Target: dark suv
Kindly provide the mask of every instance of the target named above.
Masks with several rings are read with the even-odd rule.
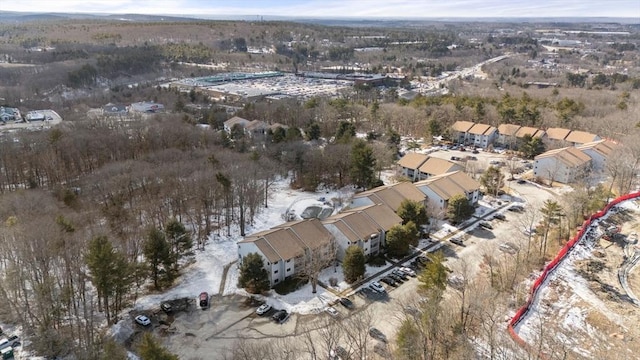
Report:
[[[285,310],[279,310],[272,316],[272,320],[278,323],[282,323],[287,320],[287,319],[289,315],[287,311]]]

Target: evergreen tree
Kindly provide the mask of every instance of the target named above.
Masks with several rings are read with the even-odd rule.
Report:
[[[270,283],[267,271],[264,267],[264,264],[261,256],[256,253],[249,253],[243,259],[239,275],[238,286],[246,289],[249,293],[258,294],[267,291],[270,287]]]
[[[354,142],[351,153],[351,174],[352,182],[359,187],[370,188],[375,182],[375,170],[376,160],[373,154],[372,148],[363,140],[358,140]]]
[[[344,274],[345,280],[350,283],[354,282],[360,279],[364,276],[365,272],[365,265],[366,261],[363,249],[357,246],[353,245],[347,248],[345,254],[342,265]]]
[[[519,150],[525,158],[531,159],[545,151],[545,146],[541,138],[534,138],[530,135],[524,135],[520,143]]]
[[[427,255],[430,261],[428,262],[418,278],[420,285],[420,289],[428,293],[432,299],[439,299],[446,288],[447,282],[447,276],[448,270],[444,265],[444,254],[439,250],[438,252]]]
[[[480,179],[481,184],[485,187],[488,193],[497,196],[499,191],[505,184],[504,179],[505,178],[499,168],[492,166],[488,167]]]
[[[336,132],[335,140],[338,142],[346,143],[350,142],[352,138],[354,138],[356,134],[356,130],[354,125],[350,122],[346,121],[341,121]]]
[[[168,275],[167,272],[169,270],[171,262],[171,257],[170,246],[166,239],[165,235],[159,230],[153,227],[149,232],[146,240],[143,246],[143,250],[154,284],[154,289],[159,289],[159,280],[161,280],[163,274]]]
[[[85,258],[85,261],[91,273],[91,280],[97,291],[100,305],[104,306],[105,314],[108,322],[111,322],[111,310],[109,304],[114,291],[115,283],[119,279],[115,278],[117,267],[117,255],[111,243],[106,236],[98,236],[90,241],[88,252]]]
[[[178,261],[189,251],[193,245],[192,239],[183,224],[174,218],[166,224],[165,229],[166,237],[170,245],[170,253],[173,271],[178,271]]]
[[[469,218],[474,212],[474,208],[464,194],[453,195],[449,200],[446,212],[449,219],[452,223],[456,224],[461,222]]]
[[[144,333],[142,340],[138,348],[138,352],[142,360],[177,360],[180,358],[178,356],[171,353],[160,345],[155,339],[151,333]]]
[[[286,130],[279,126],[274,130],[272,132],[271,141],[274,143],[279,143],[285,141],[286,137]]]
[[[399,217],[403,219],[403,224],[407,224],[408,222],[412,222],[417,225],[423,225],[427,223],[428,219],[426,207],[421,203],[413,200],[405,199],[400,205],[396,212]]]
[[[405,256],[409,253],[410,249],[409,239],[407,235],[405,226],[401,225],[394,225],[388,232],[386,236],[386,246],[387,254],[391,257],[395,258],[399,258]]]
[[[311,141],[313,140],[317,140],[319,139],[321,134],[321,130],[319,124],[314,122],[307,127],[306,134],[307,140]]]

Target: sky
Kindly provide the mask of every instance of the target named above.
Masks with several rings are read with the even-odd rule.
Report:
[[[447,17],[614,17],[637,18],[640,22],[640,0],[229,0],[225,1],[217,0],[0,0],[0,11],[99,13],[122,14],[126,13],[172,15],[195,15],[211,17],[237,15],[276,16],[311,17],[436,18]]]

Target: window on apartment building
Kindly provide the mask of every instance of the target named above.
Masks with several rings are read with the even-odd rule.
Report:
[[[290,272],[291,270],[291,268],[287,268],[287,270],[285,271]]]
[[[278,272],[278,270],[274,270],[274,274],[277,274]]]
[[[278,283],[279,281],[279,279],[275,279],[274,282],[274,283]]]
[[[289,259],[285,262],[290,263],[291,261],[291,259]]]

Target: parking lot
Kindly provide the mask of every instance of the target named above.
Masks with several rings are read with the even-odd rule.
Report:
[[[195,306],[174,313],[165,325],[151,317],[153,331],[159,335],[170,350],[185,359],[205,358],[211,354],[221,354],[234,347],[240,339],[250,339],[258,341],[269,341],[277,338],[303,341],[305,332],[312,338],[319,336],[316,331],[326,325],[326,319],[333,318],[343,321],[364,308],[375,314],[386,314],[374,317],[374,324],[388,339],[392,339],[398,326],[406,311],[407,304],[416,304],[418,282],[417,278],[409,276],[401,282],[396,282],[395,286],[382,281],[393,269],[388,269],[375,278],[386,290],[383,294],[364,287],[349,297],[356,309],[352,311],[337,303],[332,306],[336,313],[323,312],[308,315],[292,314],[281,324],[273,321],[271,317],[278,309],[271,309],[263,315],[255,314],[260,302],[247,303],[247,298],[239,295],[212,297],[210,309],[201,310]],[[492,201],[495,206],[501,206],[498,212],[504,220],[494,218],[494,213],[488,216],[489,210],[479,214],[487,217],[481,221],[487,221],[491,228],[477,226],[481,219],[475,218],[473,224],[466,230],[458,232],[442,232],[442,248],[446,257],[446,266],[451,269],[450,282],[461,276],[475,276],[483,260],[483,254],[487,252],[501,256],[512,256],[523,247],[527,237],[521,230],[531,219],[533,212],[528,209],[539,209],[545,200],[555,195],[551,192],[528,182],[520,184],[514,180],[510,185],[513,196],[509,201]],[[503,159],[499,154],[479,153],[487,163],[493,159]],[[447,240],[452,237],[460,239],[464,246],[459,246]],[[512,206],[522,206],[522,211],[507,211]],[[370,338],[371,346],[380,343]],[[455,151],[442,151],[434,154],[451,153]]]

